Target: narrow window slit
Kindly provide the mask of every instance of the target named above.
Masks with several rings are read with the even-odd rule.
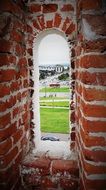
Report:
[[[33,75],[34,79],[34,101],[33,99],[34,107],[34,112],[35,130],[34,128],[35,136],[35,146],[34,153],[38,156],[46,155],[48,157],[57,158],[61,158],[66,159],[71,156],[70,145],[70,111],[69,107],[71,94],[70,93],[69,85],[70,77],[70,65],[69,48],[67,40],[63,33],[57,30],[47,30],[38,35],[38,36],[34,43],[33,53],[34,57],[34,71]]]

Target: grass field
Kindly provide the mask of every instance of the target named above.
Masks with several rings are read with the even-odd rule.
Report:
[[[69,133],[69,110],[67,109],[58,109],[52,108],[54,109],[48,108],[40,108],[40,112],[41,130],[43,132],[58,133],[65,133],[63,134]]]
[[[57,100],[66,99],[66,97],[56,97],[52,96],[54,97],[40,97],[40,100],[45,100],[43,101],[50,100]]]
[[[67,87],[59,87],[61,88],[57,87],[58,88],[49,87],[45,88],[47,89],[43,88],[39,91],[42,92],[46,92],[44,91],[49,92],[69,92],[69,88]]]
[[[51,102],[40,102],[40,106],[46,106],[59,107],[69,107],[69,102],[67,101],[61,101],[59,102],[55,101],[57,102],[53,101]]]

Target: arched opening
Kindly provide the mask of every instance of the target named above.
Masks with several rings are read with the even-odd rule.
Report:
[[[66,65],[61,65],[65,63],[66,61],[69,68],[70,57],[69,59],[69,47],[67,41],[67,39],[63,32],[53,29],[50,30],[45,30],[45,31],[40,33],[34,42],[33,50],[34,66],[33,78],[34,80],[34,91],[33,102],[34,120],[35,127],[34,130],[35,137],[34,142],[35,140],[35,146],[38,147],[41,142],[41,135],[40,122],[41,124],[40,117],[40,107],[39,85],[39,74],[40,76],[39,69],[39,65],[42,65],[42,61],[45,62],[45,65],[48,66],[48,64],[51,60],[52,64],[52,68],[51,66],[51,71],[55,64],[55,69],[57,73],[61,73],[61,70],[62,72],[60,65],[63,69]],[[47,38],[50,38],[51,36],[57,38],[57,41],[55,42],[60,45],[60,48],[57,44],[57,47],[55,46],[56,44],[54,43],[55,48],[58,53],[56,52],[54,56],[54,52],[52,52],[52,49],[46,49],[43,53],[41,49],[41,56],[39,53],[41,46],[42,48],[42,43],[46,38],[46,44],[47,42]],[[67,121],[68,125],[67,129],[68,131],[68,135],[70,132],[69,111],[68,109],[68,114]],[[61,43],[59,44],[59,40],[63,40],[64,47],[62,50]],[[50,92],[48,96],[47,93],[44,88],[44,93],[46,97],[46,94],[49,98]],[[70,96],[68,92],[68,100]],[[66,143],[64,143],[65,147],[66,150]],[[48,51],[50,56],[47,55]],[[56,97],[54,98],[58,98],[56,93]],[[67,51],[67,57],[66,55],[65,51],[66,53]],[[51,94],[54,96],[55,96],[55,94]],[[56,58],[56,53],[57,53],[57,57]],[[50,40],[48,43],[50,44]],[[68,104],[68,108],[69,110],[69,106]],[[45,143],[47,142],[43,142],[43,144]],[[68,151],[70,148],[67,149]],[[70,88],[68,87],[67,87],[68,89]],[[58,143],[61,144],[61,143],[62,142]],[[45,48],[44,46],[43,49]],[[51,47],[46,47],[49,48]],[[58,69],[57,67],[58,64]],[[69,143],[68,146],[69,148]],[[53,46],[53,43],[52,44]],[[50,145],[50,142],[49,143]],[[39,149],[40,151],[40,148]]]
[[[40,90],[39,88],[40,104],[40,126],[42,134],[42,140],[60,140],[64,141],[69,139],[69,93],[70,95],[69,86],[69,49],[67,41],[63,37],[58,34],[49,34],[44,37],[39,45],[38,53],[39,75],[39,84]]]

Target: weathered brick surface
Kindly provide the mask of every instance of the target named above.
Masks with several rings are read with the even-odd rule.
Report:
[[[66,12],[70,11],[74,11],[74,9],[72,5],[70,4],[66,4],[62,6],[64,7],[61,8],[61,11],[65,11]]]
[[[80,181],[81,185],[81,189],[87,190],[90,189],[105,189],[106,187],[105,179],[106,173],[105,162],[106,164],[106,153],[105,149],[106,145],[106,139],[105,135],[106,129],[105,130],[106,122],[106,103],[105,105],[106,97],[106,93],[105,89],[106,83],[106,74],[105,70],[106,66],[106,54],[105,50],[106,50],[105,40],[106,34],[105,19],[103,14],[98,15],[96,11],[101,11],[101,8],[105,5],[102,5],[102,1],[98,0],[94,2],[94,1],[81,0],[77,3],[78,19],[81,15],[81,9],[82,11],[82,16],[85,22],[82,29],[81,23],[80,19],[78,25],[79,29],[79,33],[84,37],[78,39],[78,48],[76,48],[76,55],[78,55],[78,59],[76,61],[76,78],[77,80],[76,85],[77,99],[76,116],[77,128],[76,139],[77,147],[79,158],[79,164],[81,171],[81,177]],[[95,35],[91,37],[89,35],[91,33]],[[87,29],[84,32],[84,27]],[[91,14],[94,13],[94,15]]]
[[[56,12],[58,8],[58,5],[56,4],[43,4],[43,13],[49,13]]]
[[[61,173],[64,175],[64,173],[67,173],[74,176],[74,175],[77,176],[78,176],[79,173],[78,168],[77,162],[72,160],[73,161],[69,160],[54,160],[52,164],[52,174],[56,174]]]
[[[72,70],[71,75],[71,85],[72,91],[70,107],[71,112],[70,117],[71,123],[74,124],[70,133],[71,141],[70,146],[73,150],[77,150],[79,158],[80,182],[80,190],[86,190],[93,189],[97,190],[106,188],[106,182],[105,178],[106,172],[105,164],[106,160],[106,153],[105,149],[106,143],[106,139],[105,135],[106,131],[106,124],[105,120],[106,114],[106,105],[105,107],[106,95],[105,89],[106,83],[106,76],[105,72],[106,62],[106,26],[105,28],[106,19],[104,11],[105,2],[100,0],[87,0],[59,2],[60,1],[49,1],[46,3],[32,0],[27,3],[24,1],[17,1],[5,0],[0,2],[0,85],[0,166],[0,189],[11,190],[18,180],[19,174],[19,168],[20,162],[28,150],[29,144],[29,138],[33,136],[33,130],[31,132],[32,136],[30,136],[30,125],[33,129],[33,123],[32,120],[34,116],[32,109],[32,105],[34,81],[32,80],[33,60],[32,58],[33,54],[33,41],[39,33],[43,32],[46,29],[55,29],[62,32],[66,35],[69,46],[72,45],[70,52],[71,52],[71,66]],[[35,170],[38,166],[38,173],[27,175],[25,177],[31,188],[33,184],[37,186],[33,189],[43,190],[45,185],[45,190],[50,190],[50,188],[56,190],[60,187],[65,190],[77,190],[78,184],[78,169],[74,164],[74,162],[59,160],[51,161],[42,159],[25,166]],[[61,177],[55,178],[58,173],[62,175]],[[63,175],[69,172],[69,178]]]
[[[34,159],[34,158],[30,161],[25,161],[22,166],[22,173],[23,181],[24,185],[31,188],[32,186],[36,188],[37,186],[39,189],[43,189],[45,186],[45,189],[49,190],[49,188],[53,189],[55,190],[60,188],[63,189],[67,190],[71,188],[73,190],[77,190],[78,188],[79,179],[78,181],[79,172],[77,160],[51,160],[47,158],[40,158]]]
[[[29,87],[28,84],[26,88],[26,82],[23,83],[24,77],[26,81],[27,76],[27,72],[23,71],[22,67],[27,67],[27,62],[24,56],[26,55],[25,39],[26,25],[22,1],[14,3],[16,2],[5,0],[0,3],[0,42],[0,177],[0,185],[1,189],[9,190],[13,189],[13,187],[17,181],[19,177],[19,168],[20,162],[25,153],[26,152],[22,150],[25,145],[21,141],[27,137],[23,135],[25,133],[22,119],[22,115],[25,111],[23,108],[26,102],[25,97],[20,96],[24,91],[24,89]],[[28,143],[28,138],[26,141],[26,148]],[[18,112],[13,111],[18,109]],[[19,110],[18,108],[22,105]],[[27,129],[29,129],[29,125]],[[27,103],[28,106],[28,100]]]

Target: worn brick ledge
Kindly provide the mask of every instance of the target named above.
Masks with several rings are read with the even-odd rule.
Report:
[[[27,189],[46,190],[60,190],[58,189],[65,190],[76,190],[78,189],[79,181],[79,171],[78,164],[77,160],[72,160],[52,159],[44,157],[29,157],[28,159],[24,160],[21,169],[21,175],[23,183],[23,188]]]

